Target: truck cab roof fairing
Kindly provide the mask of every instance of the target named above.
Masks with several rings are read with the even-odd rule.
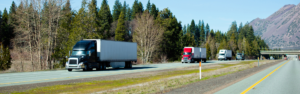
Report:
[[[73,48],[73,50],[87,50],[85,49],[89,46],[86,45],[88,45],[93,41],[87,40],[80,40],[82,41],[77,42]]]

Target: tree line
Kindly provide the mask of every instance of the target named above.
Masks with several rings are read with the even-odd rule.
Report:
[[[10,48],[11,53],[9,53],[14,62],[23,66],[26,60],[31,62],[26,64],[31,64],[31,71],[61,68],[63,68],[67,60],[66,56],[70,56],[69,50],[70,52],[77,41],[84,39],[101,39],[121,41],[136,42],[138,45],[138,59],[140,63],[155,62],[163,62],[180,60],[183,47],[188,46],[207,47],[207,52],[211,53],[207,56],[214,58],[218,49],[232,49],[236,54],[236,51],[245,51],[247,55],[254,55],[259,48],[267,47],[263,40],[253,35],[253,29],[248,24],[238,28],[233,24],[229,31],[225,34],[220,31],[216,31],[210,30],[208,23],[205,25],[203,21],[199,21],[198,25],[192,20],[191,24],[186,26],[182,26],[170,9],[166,8],[159,10],[154,3],[150,3],[150,0],[147,3],[146,7],[144,8],[142,3],[137,0],[134,1],[131,7],[124,0],[123,4],[118,0],[116,0],[112,10],[110,8],[107,0],[102,0],[101,5],[97,7],[97,0],[82,0],[81,7],[78,11],[71,8],[70,0],[22,0],[18,6],[13,1],[8,14],[5,8],[1,15],[0,24],[1,22],[0,41],[4,48]],[[256,43],[260,45],[253,49],[251,48]],[[253,36],[248,35],[252,33]]]
[[[190,44],[185,44],[183,45],[190,46],[203,47],[207,49],[207,59],[217,59],[218,55],[218,51],[221,49],[225,49],[232,50],[233,54],[233,58],[234,60],[236,54],[239,53],[244,53],[247,59],[248,58],[253,59],[260,55],[260,49],[266,49],[270,48],[268,46],[260,36],[255,36],[254,33],[252,26],[247,23],[244,26],[241,22],[238,28],[237,25],[235,21],[232,22],[228,31],[224,33],[218,30],[209,29],[209,27],[208,22],[205,27],[203,20],[199,22],[198,26],[193,19],[191,23],[186,26],[183,27],[183,35],[185,40],[189,40],[185,43],[189,43]]]

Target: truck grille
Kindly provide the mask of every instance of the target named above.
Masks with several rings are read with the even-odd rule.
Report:
[[[188,57],[184,57],[184,60],[188,60]]]
[[[77,64],[77,60],[71,60],[70,59],[69,64]]]

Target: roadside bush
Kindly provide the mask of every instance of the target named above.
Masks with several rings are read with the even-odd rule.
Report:
[[[2,47],[4,46],[0,44],[1,45],[0,48],[0,70],[6,70],[10,68],[11,68],[12,62],[11,64],[11,59],[12,59],[10,55],[10,52],[8,47]]]

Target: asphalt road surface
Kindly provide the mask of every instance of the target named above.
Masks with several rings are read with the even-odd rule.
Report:
[[[300,61],[298,60],[286,60],[276,65],[264,70],[249,77],[243,80],[232,85],[217,92],[214,94],[245,94],[243,93],[250,94],[299,94],[300,92],[300,87],[299,89],[300,81]]]
[[[29,84],[38,83],[67,80],[74,79],[86,78],[95,77],[105,76],[123,74],[129,73],[133,73],[147,71],[163,70],[165,69],[180,68],[184,67],[195,66],[199,64],[197,63],[187,63],[183,64],[178,62],[179,63],[170,63],[160,64],[140,65],[133,65],[133,69],[122,69],[124,68],[116,69],[110,69],[98,71],[94,70],[95,71],[90,71],[74,70],[71,72],[66,71],[68,70],[47,71],[29,72],[12,73],[8,73],[0,74],[0,87]],[[224,63],[233,62],[231,61],[207,61],[206,63],[202,63],[203,67],[204,66],[208,64]]]

